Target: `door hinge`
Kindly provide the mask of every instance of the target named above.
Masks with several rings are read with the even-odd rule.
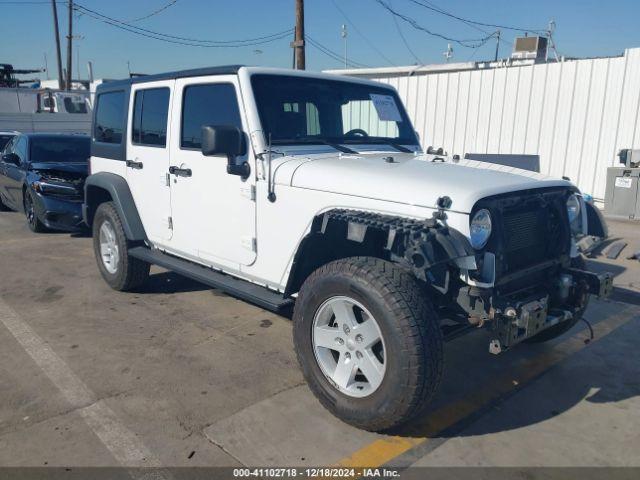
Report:
[[[173,230],[173,221],[171,216],[169,216],[168,219],[168,228],[171,230]]]
[[[252,201],[255,201],[256,197],[256,189],[255,185],[249,185],[247,186],[243,186],[240,188],[242,196]]]
[[[242,247],[250,251],[255,252],[257,251],[257,242],[255,237],[249,236],[243,236],[241,239],[241,243]]]

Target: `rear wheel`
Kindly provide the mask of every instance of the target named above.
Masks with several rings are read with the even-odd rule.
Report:
[[[93,241],[94,251],[100,272],[105,281],[115,290],[126,291],[135,289],[143,284],[148,277],[151,264],[129,256],[129,244],[123,229],[121,220],[112,202],[106,202],[99,206],[94,217],[93,228]]]
[[[35,206],[32,194],[28,189],[24,194],[24,209],[28,225],[31,231],[38,233],[42,233],[47,231],[46,227],[39,219],[35,210]]]
[[[319,268],[306,280],[299,293],[294,310],[294,342],[299,363],[310,388],[324,406],[340,419],[359,428],[375,431],[384,431],[404,424],[422,412],[437,390],[443,372],[443,340],[438,318],[423,290],[413,276],[389,262],[370,257],[355,257],[335,261]]]
[[[557,338],[571,329],[581,320],[588,306],[589,298],[588,293],[581,308],[577,310],[573,317],[571,319],[553,326],[524,341],[527,343],[542,343]],[[581,255],[571,259],[571,267],[582,270],[586,270],[586,263],[584,257]]]

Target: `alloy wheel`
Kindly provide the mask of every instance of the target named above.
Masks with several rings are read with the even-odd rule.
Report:
[[[117,272],[119,257],[119,250],[115,231],[112,225],[109,221],[104,221],[100,227],[99,234],[99,238],[101,258],[103,264],[105,268],[110,274],[114,274]]]
[[[321,370],[325,376],[339,391],[348,396],[360,398],[370,395],[377,390],[382,383],[386,370],[386,355],[383,335],[377,322],[371,313],[359,302],[346,296],[336,296],[325,301],[315,313],[312,330],[312,341],[315,357]]]

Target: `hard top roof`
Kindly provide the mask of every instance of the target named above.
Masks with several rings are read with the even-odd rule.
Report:
[[[144,75],[127,79],[108,81],[98,86],[98,88],[103,87],[107,88],[127,86],[132,84],[143,83],[181,78],[214,75],[220,75],[237,74],[242,65],[229,65],[227,66],[218,66],[190,69],[150,75]]]
[[[340,81],[347,81],[355,83],[368,84],[384,88],[393,88],[386,84],[362,78],[341,76],[327,73],[264,67],[247,67],[243,65],[228,65],[226,66],[217,66],[192,69],[149,75],[145,75],[128,79],[108,81],[99,85],[97,90],[116,90],[129,87],[133,84],[147,83],[157,81],[184,78],[217,75],[237,75],[240,69],[244,69],[251,74],[274,74],[316,78]]]

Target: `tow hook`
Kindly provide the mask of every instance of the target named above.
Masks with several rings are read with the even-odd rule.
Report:
[[[492,354],[496,355],[501,353],[502,351],[502,347],[500,342],[498,339],[494,339],[490,341],[489,348],[489,352]]]

